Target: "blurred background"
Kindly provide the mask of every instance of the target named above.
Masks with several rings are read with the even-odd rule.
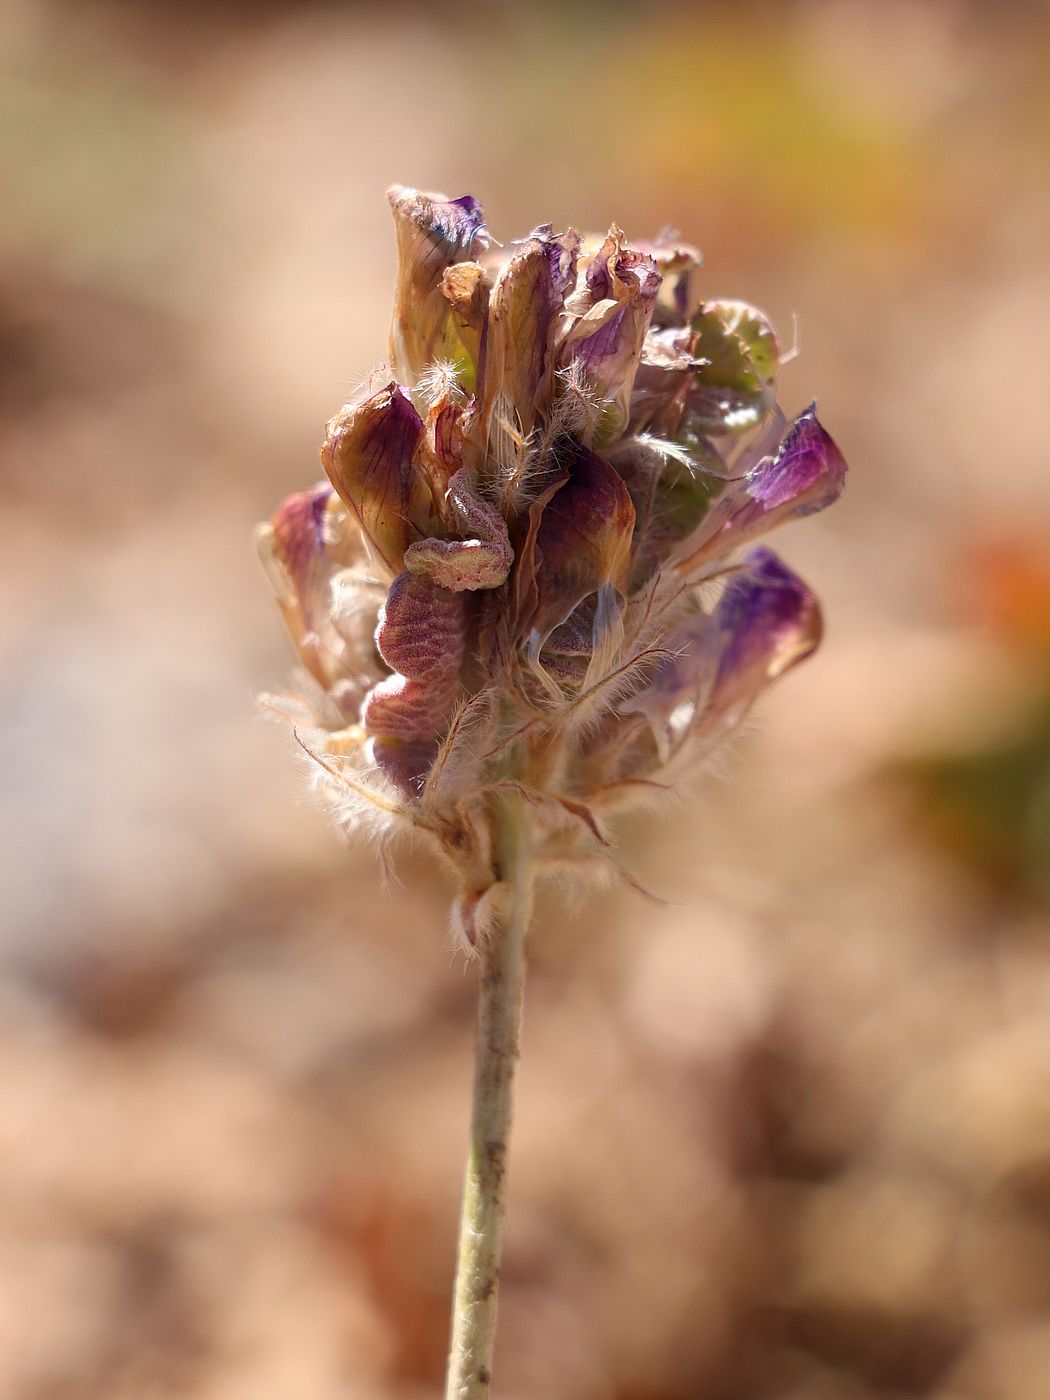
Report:
[[[844,502],[777,540],[826,602],[826,647],[772,693],[697,802],[623,832],[623,858],[668,909],[615,892],[570,909],[545,898],[534,931],[497,1365],[500,1400],[1043,1400],[1050,1394],[1050,479],[1046,328],[1050,299],[1050,12],[1044,4],[911,1],[544,6],[5,0],[0,13],[0,500],[5,605],[0,613],[0,1235],[0,1394],[13,1400],[422,1400],[440,1393],[471,1067],[474,979],[445,943],[446,885],[422,855],[405,854],[398,891],[384,895],[369,851],[344,851],[313,803],[286,733],[258,719],[251,697],[287,676],[292,660],[249,536],[282,496],[315,480],[321,427],[384,348],[394,266],[387,184],[476,192],[502,240],[547,220],[644,236],[670,221],[705,250],[704,291],[758,302],[802,352],[783,374],[784,407],[796,413],[814,396],[853,468]]]

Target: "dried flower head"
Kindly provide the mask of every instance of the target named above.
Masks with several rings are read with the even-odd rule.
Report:
[[[741,301],[694,300],[699,254],[671,233],[633,245],[615,225],[603,240],[542,225],[510,249],[492,248],[478,202],[395,187],[390,194],[400,258],[387,366],[329,422],[321,454],[327,481],[286,500],[258,537],[283,613],[309,682],[292,714],[339,822],[349,832],[365,823],[382,835],[401,826],[428,836],[456,872],[458,929],[472,943],[496,885],[490,815],[498,793],[514,789],[533,809],[542,862],[585,869],[609,858],[604,814],[658,792],[709,754],[738,723],[765,687],[816,649],[822,631],[819,607],[808,587],[756,538],[777,524],[830,505],[842,490],[846,463],[810,407],[789,425],[775,403],[778,343],[767,317]]]

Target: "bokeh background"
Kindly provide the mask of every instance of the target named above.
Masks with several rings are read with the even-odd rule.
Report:
[[[534,935],[497,1368],[502,1400],[1045,1400],[1050,1393],[1050,185],[1050,16],[1044,4],[829,0],[799,3],[447,6],[5,0],[0,17],[0,568],[0,919],[0,1394],[13,1400],[422,1400],[440,1393],[470,1070],[474,983],[445,943],[446,886],[422,856],[406,853],[398,890],[382,892],[370,853],[339,846],[282,731],[256,717],[252,693],[280,682],[292,664],[249,534],[282,495],[315,479],[321,427],[384,347],[393,269],[388,183],[478,193],[497,237],[516,237],[543,219],[644,235],[671,221],[706,251],[705,289],[762,304],[802,351],[784,372],[784,406],[796,412],[814,395],[853,467],[845,500],[777,541],[826,600],[826,648],[774,691],[696,803],[622,832],[624,859],[667,909],[616,892],[542,904]]]

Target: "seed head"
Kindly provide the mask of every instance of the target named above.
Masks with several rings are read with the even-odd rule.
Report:
[[[819,605],[807,586],[756,538],[774,526],[831,505],[843,488],[846,462],[810,407],[789,425],[776,405],[777,338],[766,316],[740,301],[694,299],[700,255],[670,231],[633,246],[615,224],[603,240],[541,225],[519,243],[493,250],[478,202],[396,187],[391,192],[399,265],[387,365],[329,423],[320,455],[328,481],[287,499],[259,533],[261,550],[303,669],[305,700],[293,703],[298,736],[343,829],[389,833],[402,826],[427,836],[457,874],[459,929],[471,943],[499,877],[492,860],[491,812],[496,794],[513,787],[533,806],[541,861],[582,869],[610,859],[602,819],[608,812],[646,799],[700,763],[732,731],[767,685],[814,651],[822,635]]]

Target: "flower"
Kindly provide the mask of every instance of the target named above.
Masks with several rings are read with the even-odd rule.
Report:
[[[610,859],[603,815],[649,794],[701,760],[734,729],[764,689],[818,646],[822,619],[814,594],[771,551],[752,542],[770,528],[833,503],[845,484],[845,460],[810,406],[789,426],[775,403],[778,341],[766,316],[740,301],[693,299],[700,255],[668,230],[649,243],[631,244],[616,225],[603,240],[542,224],[507,250],[491,243],[479,202],[397,187],[390,192],[399,262],[387,366],[328,423],[321,456],[328,482],[289,498],[259,533],[262,552],[306,677],[306,700],[293,708],[299,735],[343,828],[412,829],[428,837],[457,874],[460,931],[472,942],[489,891],[496,887],[490,815],[495,795],[512,788],[532,804],[542,860],[570,867]]]

